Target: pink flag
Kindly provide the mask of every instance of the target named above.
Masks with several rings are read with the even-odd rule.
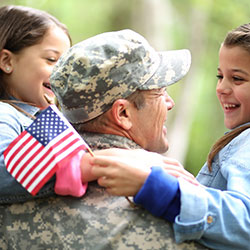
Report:
[[[4,152],[4,159],[7,170],[17,181],[33,195],[35,195],[42,187],[54,174],[62,162],[67,160],[81,150],[86,150],[90,148],[88,146],[84,141],[60,112],[55,105],[51,105],[39,114],[34,122],[13,141]]]

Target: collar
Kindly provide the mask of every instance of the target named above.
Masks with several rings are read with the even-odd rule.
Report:
[[[17,103],[16,105],[30,114],[34,116],[36,116],[41,110],[38,108],[34,106],[28,105],[30,104],[21,103]]]
[[[89,132],[80,133],[81,136],[86,142],[90,147],[92,150],[96,150],[105,149],[113,147],[117,148],[134,149],[141,149],[141,147],[133,141],[125,137],[112,134],[93,133]]]
[[[20,103],[16,102],[18,103],[15,103],[15,105],[27,112],[32,115],[35,116],[41,111],[40,108],[36,107],[20,101]],[[10,100],[14,100],[19,101],[19,100],[13,97],[10,97]]]
[[[232,131],[243,126],[249,125],[250,127],[250,122],[248,122],[243,124],[242,124],[230,130],[225,132],[224,134],[227,134]]]

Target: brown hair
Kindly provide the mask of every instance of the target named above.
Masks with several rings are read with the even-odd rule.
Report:
[[[246,24],[244,24],[229,32],[228,33],[223,43],[223,45],[231,47],[235,46],[239,46],[246,50],[250,53],[250,23]]]
[[[224,47],[225,46],[231,47],[238,46],[244,49],[250,53],[250,23],[246,24],[244,24],[229,32],[228,33],[223,43]],[[242,132],[246,129],[250,128],[250,125],[245,125],[237,128],[231,131],[220,138],[212,147],[208,156],[207,162],[209,170],[211,171],[212,169],[212,162],[215,155],[232,140]]]
[[[242,132],[247,129],[250,128],[250,124],[249,124],[237,128],[231,131],[220,138],[212,147],[208,156],[207,163],[209,170],[212,171],[212,162],[215,155],[224,147],[231,141],[236,137]]]
[[[23,49],[30,46],[38,44],[41,41],[48,30],[52,25],[56,25],[64,31],[68,37],[71,44],[72,42],[69,33],[65,25],[58,21],[56,18],[44,11],[35,9],[29,7],[9,5],[0,8],[0,51],[6,49],[14,53],[18,53]],[[6,103],[10,101],[7,91],[7,86],[3,82],[2,76],[4,72],[0,70],[0,99],[2,102],[5,98]]]

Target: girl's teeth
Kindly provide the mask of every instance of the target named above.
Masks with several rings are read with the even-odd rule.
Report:
[[[229,108],[235,108],[237,106],[234,104],[224,104],[224,108],[228,109]]]

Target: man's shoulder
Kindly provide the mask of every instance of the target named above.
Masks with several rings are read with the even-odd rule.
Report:
[[[98,150],[105,149],[113,147],[120,148],[133,149],[137,149],[141,148],[140,146],[133,141],[126,137],[112,134],[95,133],[83,132],[85,133],[80,133],[81,136],[93,150]]]
[[[0,222],[2,226],[0,230],[0,244],[6,248],[16,245],[25,244],[22,248],[29,249],[31,246],[39,248],[43,244],[44,248],[73,249],[175,249],[205,249],[194,243],[184,243],[179,245],[175,243],[171,225],[164,220],[155,217],[141,207],[131,207],[127,200],[123,197],[111,196],[94,182],[89,184],[89,188],[86,194],[83,198],[66,197],[54,197],[26,202],[22,204],[16,204],[5,206],[0,206]]]

